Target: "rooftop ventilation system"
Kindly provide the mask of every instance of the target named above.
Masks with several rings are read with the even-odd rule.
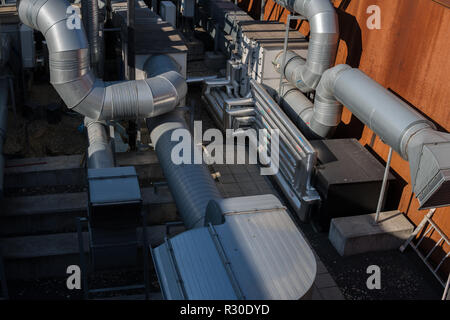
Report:
[[[147,120],[147,125],[165,176],[187,231],[168,240],[160,246],[154,249],[152,253],[162,291],[166,299],[299,299],[308,297],[315,279],[316,271],[315,259],[311,250],[287,212],[276,197],[272,195],[223,199],[215,184],[207,167],[201,164],[185,164],[176,165],[170,160],[172,149],[178,142],[171,139],[172,133],[179,128],[187,128],[181,112],[176,110],[170,113]],[[192,150],[191,159],[193,163],[194,152]],[[191,144],[192,148],[199,147]]]
[[[287,52],[285,57],[281,54],[277,57],[275,65],[279,72],[302,92],[308,92],[305,86],[316,90],[314,106],[305,99],[297,99],[298,103],[292,103],[292,97],[301,94],[292,91],[289,87],[285,87],[283,94],[288,105],[296,105],[289,108],[289,113],[294,114],[294,118],[299,117],[313,133],[321,137],[329,137],[340,122],[343,104],[357,117],[370,128],[406,160],[410,163],[412,186],[422,209],[450,205],[450,134],[438,132],[433,124],[397,97],[359,70],[346,65],[340,65],[328,69],[334,62],[338,37],[338,29],[335,9],[329,0],[274,0],[279,4],[306,17],[311,24],[311,35],[307,61],[292,52]]]
[[[450,205],[450,134],[437,131],[433,123],[414,110],[407,104],[358,69],[354,69],[346,65],[339,65],[326,71],[319,84],[318,92],[326,92],[328,101],[334,99],[341,104],[345,105],[353,114],[371,129],[387,144],[410,163],[411,179],[414,192],[419,200],[421,209],[437,207]],[[333,108],[324,107],[319,114],[334,113]],[[314,107],[322,108],[321,101],[316,99]]]

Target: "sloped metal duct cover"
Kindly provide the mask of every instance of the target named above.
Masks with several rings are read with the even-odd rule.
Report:
[[[163,293],[166,299],[299,299],[307,297],[314,282],[316,273],[316,264],[314,256],[310,248],[278,199],[272,195],[232,198],[216,201],[214,206],[208,206],[208,211],[220,209],[224,217],[224,223],[219,225],[208,224],[208,226],[187,231],[168,240],[152,252]],[[215,215],[209,211],[207,215]]]

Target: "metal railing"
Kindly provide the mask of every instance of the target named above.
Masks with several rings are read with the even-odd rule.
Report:
[[[444,287],[446,287],[446,280],[439,276],[439,271],[447,258],[450,256],[450,251],[436,264],[434,265],[431,263],[430,258],[437,248],[443,244],[447,243],[447,246],[450,246],[450,242],[448,238],[442,230],[437,225],[432,219],[436,209],[431,209],[421,222],[416,228],[404,244],[400,247],[400,251],[404,252],[409,244],[418,255],[440,283]],[[437,232],[440,238],[431,249],[426,252],[422,252],[419,248],[420,246],[427,237],[427,236],[431,236],[435,232]],[[415,244],[413,241],[417,236],[421,230],[425,230],[421,236],[417,238],[417,242]],[[428,224],[427,228],[424,227]]]

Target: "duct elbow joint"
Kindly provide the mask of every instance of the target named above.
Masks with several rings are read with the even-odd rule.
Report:
[[[286,57],[286,61],[291,61],[284,66],[283,75],[303,92],[306,93],[315,90],[322,76],[323,72],[333,66],[335,61],[339,36],[339,27],[337,15],[335,9],[329,0],[278,0],[275,2],[288,9],[297,12],[306,18],[310,24],[311,34],[308,51],[308,56],[306,60],[294,62],[291,57],[293,53]],[[278,66],[283,64],[278,59]]]

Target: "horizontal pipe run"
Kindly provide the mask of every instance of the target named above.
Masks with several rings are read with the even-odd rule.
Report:
[[[294,126],[288,117],[282,112],[277,104],[273,100],[270,96],[257,82],[252,79],[250,82],[253,88],[258,95],[270,106],[271,114],[275,115],[281,123],[294,138],[304,153],[315,153],[315,151],[311,145],[307,143],[305,138],[298,129],[298,128]]]

